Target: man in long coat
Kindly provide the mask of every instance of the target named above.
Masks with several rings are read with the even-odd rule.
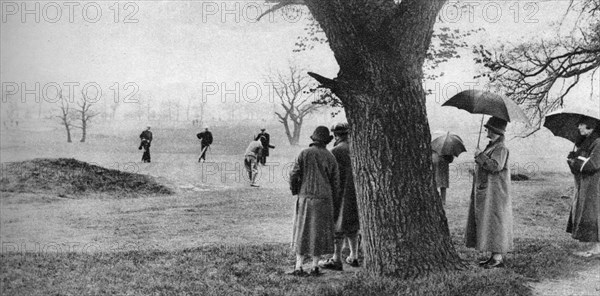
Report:
[[[261,132],[255,137],[255,140],[260,140],[263,146],[263,148],[258,156],[258,162],[263,165],[265,165],[266,161],[266,159],[269,155],[269,149],[272,149],[276,147],[270,144],[270,135],[267,133],[265,128],[261,128]]]
[[[466,246],[486,252],[491,252],[492,256],[487,260],[479,262],[484,268],[503,267],[503,254],[513,250],[513,225],[512,200],[509,192],[510,188],[510,172],[508,163],[509,151],[504,143],[504,134],[507,122],[499,118],[491,117],[485,125],[490,142],[484,150],[476,149],[475,154],[476,169],[474,177],[468,216],[466,232]]]
[[[197,138],[200,139],[201,143],[201,154],[199,159],[198,162],[205,161],[206,155],[207,150],[212,143],[213,143],[213,138],[212,134],[208,129],[208,127],[205,127],[205,131],[197,134]]]
[[[318,263],[320,255],[329,254],[334,251],[333,242],[334,235],[333,214],[333,197],[338,195],[339,175],[337,161],[331,152],[327,150],[326,146],[332,139],[328,128],[324,126],[318,126],[311,137],[313,142],[309,147],[301,151],[296,160],[290,175],[290,188],[293,195],[297,195],[296,209],[294,217],[294,224],[292,241],[296,255],[296,264],[295,269],[291,274],[297,276],[303,276],[307,274],[301,269],[305,256],[311,256],[313,260],[310,275],[316,276],[320,274]]]
[[[151,144],[153,137],[152,133],[150,130],[151,126],[147,126],[146,130],[145,130],[141,133],[139,137],[141,142],[140,143],[139,150],[144,149],[144,152],[142,158],[142,162],[148,163],[151,162],[150,149]]]
[[[331,151],[337,161],[340,174],[340,187],[338,196],[333,198],[335,236],[334,243],[334,254],[330,259],[320,262],[319,265],[326,269],[339,270],[343,270],[343,264],[341,258],[341,253],[343,246],[344,240],[347,240],[350,249],[350,253],[345,262],[354,267],[358,267],[358,242],[359,220],[356,192],[353,180],[353,174],[351,164],[349,141],[349,127],[347,123],[338,123],[331,128],[334,134],[335,144]]]
[[[575,255],[585,257],[600,256],[600,122],[592,118],[587,117],[583,117],[580,121],[578,125],[580,136],[575,143],[578,149],[569,155],[568,162],[570,168],[575,178],[576,190],[567,227],[567,232],[572,234],[573,238],[586,243],[590,243],[591,249],[579,252],[575,252]]]

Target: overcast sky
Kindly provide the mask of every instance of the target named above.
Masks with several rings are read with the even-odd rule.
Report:
[[[135,83],[141,91],[153,93],[183,86],[198,89],[206,82],[233,89],[235,84],[262,83],[267,72],[285,69],[291,60],[304,68],[334,78],[338,69],[333,55],[326,45],[321,45],[312,50],[299,54],[293,52],[297,37],[303,34],[307,22],[307,14],[302,12],[272,13],[256,23],[257,12],[264,12],[270,6],[261,1],[137,1],[125,2],[103,1],[77,2],[34,2],[11,1],[2,3],[1,44],[1,82],[26,83],[30,88],[37,81],[43,86],[51,81],[60,84],[76,82],[80,85],[95,81],[101,87],[104,95],[111,93],[115,81],[122,87],[125,83]],[[471,8],[458,13],[454,2],[449,2],[442,10],[439,24],[463,29],[482,28],[486,30],[469,39],[472,44],[481,43],[491,45],[514,43],[541,37],[552,37],[551,24],[562,18],[569,1],[465,1]],[[478,70],[467,50],[462,59],[449,62],[441,68],[445,75],[440,81],[428,83],[428,87],[438,91],[429,100],[430,115],[441,112],[436,107],[459,89],[454,86],[475,82],[472,77]],[[208,103],[218,103],[222,97],[213,94]],[[589,94],[589,90],[583,86],[573,93]],[[34,11],[24,14],[24,8]],[[262,92],[265,97],[267,87]]]

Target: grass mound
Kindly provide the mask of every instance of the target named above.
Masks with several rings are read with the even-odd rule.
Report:
[[[57,159],[36,159],[28,161],[6,163],[2,164],[2,177],[0,181],[0,191],[21,193],[26,192],[34,193],[51,192],[62,194],[103,193],[138,194],[174,194],[173,190],[157,182],[154,178],[150,176],[109,169],[73,159],[61,158]]]

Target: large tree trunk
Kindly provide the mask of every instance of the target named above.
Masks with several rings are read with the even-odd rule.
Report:
[[[391,275],[405,277],[415,277],[429,273],[454,269],[460,265],[461,261],[452,243],[442,204],[434,188],[431,159],[430,132],[426,114],[425,95],[422,84],[422,68],[436,16],[445,1],[435,0],[404,0],[397,4],[392,1],[368,1],[358,0],[336,1],[306,0],[308,7],[325,32],[340,68],[332,90],[342,101],[351,127],[351,149],[365,256],[365,269],[373,275]]]
[[[351,139],[351,148],[363,238],[363,248],[367,270],[374,274],[398,275],[404,277],[412,277],[442,270],[452,270],[460,261],[451,241],[447,222],[440,199],[434,188],[431,161],[430,134],[425,112],[424,93],[419,82],[415,85],[407,87],[400,87],[389,81],[381,84],[379,89],[362,88],[358,85],[351,91],[361,99],[346,107],[347,117],[352,128]],[[404,80],[410,86],[411,76],[405,72],[404,78],[396,76],[397,80]],[[403,75],[396,72],[386,74]]]

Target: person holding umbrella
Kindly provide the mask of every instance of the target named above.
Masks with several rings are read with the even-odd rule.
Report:
[[[484,126],[487,130],[487,137],[491,140],[484,150],[477,148],[474,154],[476,166],[466,229],[466,246],[486,252],[491,252],[490,258],[478,263],[485,268],[504,267],[503,255],[513,249],[513,226],[512,203],[510,192],[510,174],[508,162],[509,151],[504,142],[504,137],[507,121],[496,117],[491,117]]]
[[[575,256],[590,257],[600,255],[599,227],[600,223],[599,211],[600,207],[600,109],[591,107],[576,106],[550,113],[545,117],[544,126],[550,130],[554,135],[567,139],[575,143],[576,150],[569,153],[567,161],[575,180],[575,191],[566,230],[573,238],[582,242],[592,244],[588,250],[580,252],[574,252]]]
[[[431,144],[432,146],[432,161],[436,186],[439,190],[439,193],[444,206],[446,202],[446,191],[449,186],[449,164],[453,162],[454,157],[458,157],[461,153],[466,151],[461,138],[457,135],[447,132],[447,133],[434,139]]]
[[[600,212],[600,121],[590,117],[582,116],[577,125],[580,136],[575,140],[576,151],[569,153],[567,160],[569,166],[575,178],[575,186],[576,190],[566,231],[571,234],[573,238],[579,241],[591,243],[591,248],[586,251],[574,253],[576,256],[589,257],[600,255],[600,240],[599,236]]]
[[[492,115],[485,125],[490,142],[483,151],[479,149],[479,139],[475,153],[476,168],[473,180],[473,185],[465,235],[465,241],[467,246],[486,252],[491,252],[491,257],[478,263],[485,268],[504,267],[503,255],[513,249],[513,227],[512,200],[509,192],[510,188],[510,172],[508,164],[509,151],[504,142],[504,134],[508,122],[514,121],[520,121],[529,126],[530,124],[527,116],[515,102],[503,96],[486,91],[478,90],[466,90],[454,95],[441,106],[452,106],[476,114],[483,114],[481,122],[483,126],[483,115]]]

